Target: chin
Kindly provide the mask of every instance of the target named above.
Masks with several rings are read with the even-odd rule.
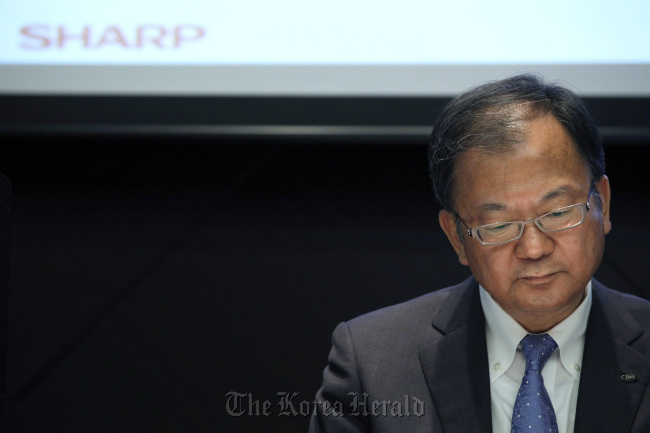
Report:
[[[567,309],[573,311],[580,303],[583,297],[573,296],[568,296],[565,294],[555,294],[551,293],[537,293],[533,294],[529,293],[526,299],[520,300],[519,305],[523,311],[527,311],[532,313],[553,312],[561,311]]]

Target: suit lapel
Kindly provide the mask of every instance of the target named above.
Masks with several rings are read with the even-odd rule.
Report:
[[[631,427],[650,377],[650,364],[648,359],[633,348],[632,343],[643,333],[642,329],[619,304],[620,300],[611,298],[611,294],[594,280],[592,305],[587,328],[576,415],[575,432],[597,431],[628,432]],[[636,375],[622,378],[624,374]]]
[[[420,360],[434,404],[444,431],[451,432],[492,431],[490,389],[484,317],[480,303],[477,283],[471,278],[458,287],[449,291],[447,297],[436,313],[432,326],[443,335],[420,350]]]

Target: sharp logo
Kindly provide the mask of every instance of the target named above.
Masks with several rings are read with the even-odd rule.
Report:
[[[100,27],[86,26],[82,27],[56,26],[41,24],[24,25],[20,30],[21,37],[20,48],[31,50],[64,49],[69,48],[98,49],[112,47],[127,49],[182,49],[186,44],[195,43],[205,37],[206,31],[202,26],[194,25],[181,25],[170,27],[158,25],[143,25],[132,28],[128,28],[117,26]]]

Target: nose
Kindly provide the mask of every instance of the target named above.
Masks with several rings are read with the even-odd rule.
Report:
[[[553,239],[549,236],[541,231],[534,223],[529,223],[524,226],[524,230],[520,239],[516,241],[516,254],[518,258],[535,260],[552,253],[555,246]]]

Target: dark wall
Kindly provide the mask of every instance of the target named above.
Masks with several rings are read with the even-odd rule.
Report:
[[[7,346],[8,306],[9,281],[8,277],[9,263],[9,235],[11,203],[11,182],[4,176],[0,173],[0,431],[6,429],[7,421],[6,416],[7,394],[6,379],[7,365],[6,350]]]
[[[213,137],[17,135],[1,137],[0,171],[12,179],[14,192],[11,243],[8,356],[9,425],[15,432],[125,432],[306,431],[309,418],[300,414],[281,415],[281,393],[296,393],[294,404],[314,398],[329,351],[330,333],[339,321],[452,284],[469,274],[460,266],[437,225],[437,208],[428,184],[425,145],[385,141],[381,144],[317,141],[301,143],[294,138],[221,139]],[[650,159],[650,147],[609,142],[606,150],[613,193],[612,210],[613,227],[598,277],[606,284],[650,299],[646,282],[650,277],[646,253],[650,238],[645,216],[648,212],[647,164]],[[233,416],[227,413],[227,396],[232,390],[272,404],[268,414]]]

